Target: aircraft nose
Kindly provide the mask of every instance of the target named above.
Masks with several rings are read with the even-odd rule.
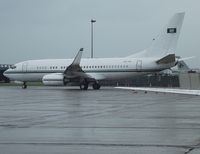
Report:
[[[7,70],[2,74],[6,77],[9,77],[9,74],[8,76],[10,69],[9,69]]]

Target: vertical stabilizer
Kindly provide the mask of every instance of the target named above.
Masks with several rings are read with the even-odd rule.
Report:
[[[130,56],[131,57],[163,57],[169,54],[173,54],[175,53],[178,40],[184,17],[185,13],[183,12],[181,13],[176,13],[170,20],[168,24],[164,27],[159,35],[154,39],[153,40],[152,44],[148,48],[143,51]]]
[[[151,45],[147,50],[147,54],[149,55],[156,56],[164,56],[168,54],[172,54],[175,53],[176,48],[181,29],[184,16],[185,13],[176,13],[171,19],[168,24],[164,27],[159,36],[153,40],[152,44]]]

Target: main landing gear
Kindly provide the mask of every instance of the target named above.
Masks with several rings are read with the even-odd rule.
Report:
[[[83,90],[88,90],[89,82],[87,82],[86,80],[80,83],[80,89]],[[101,85],[96,82],[95,81],[92,85],[93,89],[95,90],[99,90],[101,86]]]
[[[94,90],[99,90],[101,86],[101,85],[96,82],[92,85],[92,86]]]
[[[83,90],[87,90],[88,88],[88,82],[85,81],[85,82],[80,83],[80,89]]]
[[[23,82],[22,89],[26,89],[27,87],[27,86],[26,82]]]

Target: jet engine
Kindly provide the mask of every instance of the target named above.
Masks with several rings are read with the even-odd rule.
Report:
[[[65,78],[64,75],[61,73],[51,73],[53,74],[48,74],[43,77],[42,80],[43,84],[46,86],[62,86],[66,85],[65,80],[64,82]]]

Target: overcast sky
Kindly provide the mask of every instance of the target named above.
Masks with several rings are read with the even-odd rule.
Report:
[[[55,58],[73,58],[81,46],[84,47],[84,57],[90,57],[91,27],[90,19],[94,19],[97,21],[94,25],[94,57],[121,57],[130,55],[138,51],[142,50],[150,45],[153,38],[158,35],[162,28],[176,12],[186,12],[185,18],[178,44],[176,54],[184,57],[195,56],[195,59],[187,61],[192,67],[200,67],[200,22],[199,18],[200,12],[200,0],[0,0],[0,63],[15,63],[20,61],[32,59]]]

